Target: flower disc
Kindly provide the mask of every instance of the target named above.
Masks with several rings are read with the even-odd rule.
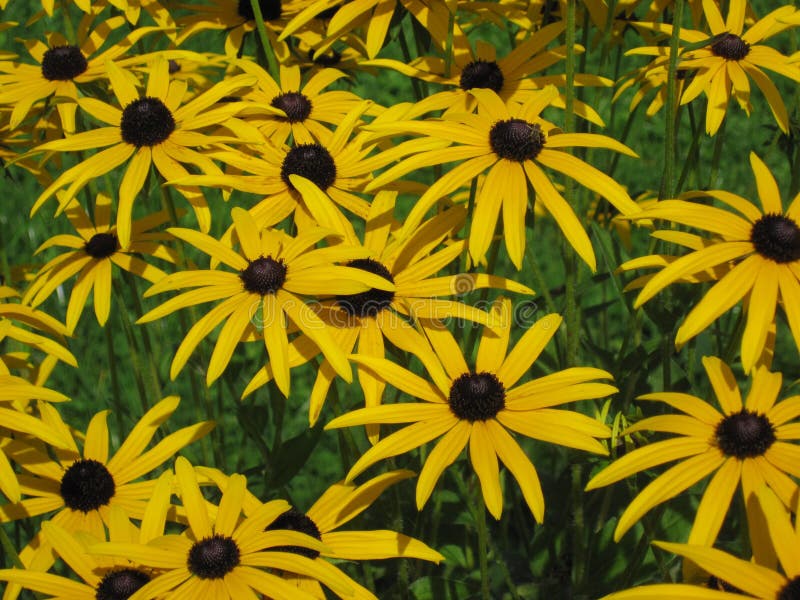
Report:
[[[452,382],[448,401],[452,412],[460,419],[472,422],[477,421],[484,421],[495,417],[499,411],[505,407],[505,390],[503,385],[493,373],[485,372],[478,373],[464,373]]]
[[[282,7],[281,0],[258,0],[258,4],[262,15],[265,21],[275,20],[280,18],[282,11]],[[254,21],[255,15],[250,0],[239,0],[238,5],[238,14],[247,21]]]
[[[168,139],[175,129],[176,125],[173,115],[167,107],[159,98],[145,97],[133,101],[124,108],[120,125],[122,137],[124,141],[137,147],[154,146]]]
[[[50,48],[44,53],[41,64],[42,74],[44,78],[50,81],[64,81],[71,80],[85,72],[88,67],[88,63],[85,57],[77,46],[66,45]]]
[[[545,135],[538,124],[532,124],[520,119],[510,119],[495,123],[490,131],[490,144],[493,151],[501,158],[521,162],[534,159],[544,147],[545,141]]]
[[[273,98],[270,104],[274,107],[283,110],[287,115],[286,120],[291,123],[300,122],[304,121],[310,114],[312,107],[310,100],[303,94],[298,92],[288,92]]]
[[[91,459],[81,459],[76,461],[67,469],[62,478],[60,486],[60,493],[67,507],[73,510],[86,513],[108,504],[115,493],[116,489],[113,477],[106,467],[98,461]]]
[[[339,307],[346,311],[349,315],[361,317],[374,316],[389,306],[394,298],[394,292],[372,288],[366,291],[355,294],[337,296],[337,302]],[[368,259],[356,259],[348,262],[347,266],[355,268],[378,275],[394,284],[394,280],[388,269],[380,262]]]
[[[294,509],[290,509],[277,517],[275,521],[266,527],[265,531],[278,530],[288,530],[303,533],[321,541],[321,534],[318,527],[314,521],[304,513]],[[300,546],[277,546],[269,549],[273,551],[291,552],[312,559],[319,557],[319,552],[312,549]]]
[[[476,60],[466,65],[463,70],[460,79],[460,86],[464,91],[475,88],[487,88],[499,93],[502,89],[504,82],[504,77],[501,70],[495,61]]]
[[[250,292],[262,295],[271,294],[275,293],[283,284],[285,280],[287,271],[287,267],[281,259],[275,260],[271,256],[265,257],[262,256],[257,259],[250,262],[247,268],[240,272],[240,277],[246,290]]]
[[[150,576],[145,572],[134,569],[121,569],[106,573],[97,587],[95,596],[96,600],[126,600],[142,587],[150,581]]]
[[[746,57],[749,53],[750,45],[737,35],[730,33],[725,33],[721,38],[711,46],[711,50],[714,55],[721,57],[727,60],[733,60],[737,61]]]
[[[734,456],[740,459],[751,458],[763,455],[776,439],[774,429],[772,425],[765,415],[754,413],[745,409],[741,411],[727,416],[717,425],[716,432],[717,443],[721,451],[728,456]]]
[[[300,144],[291,148],[284,158],[281,169],[281,176],[283,180],[290,188],[294,189],[289,178],[292,174],[299,175],[312,181],[323,191],[332,185],[336,178],[336,166],[333,158],[327,149],[319,144],[312,143],[308,144]]]
[[[800,259],[800,227],[791,219],[777,214],[766,214],[753,224],[751,231],[751,240],[757,252],[764,257],[779,263],[793,262]]]
[[[85,252],[94,258],[100,259],[109,257],[116,252],[119,247],[118,239],[116,235],[112,233],[97,233],[85,244],[84,248]]]
[[[240,551],[235,541],[231,537],[216,534],[196,542],[190,549],[187,564],[189,571],[201,579],[220,579],[240,564]]]

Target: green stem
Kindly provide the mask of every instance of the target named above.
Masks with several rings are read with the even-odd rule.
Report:
[[[251,6],[253,11],[256,27],[262,50],[267,61],[267,69],[275,81],[279,81],[280,74],[278,65],[266,30],[265,23],[259,2],[258,0],[250,0]]]
[[[468,242],[468,237],[471,230],[472,220],[472,216],[477,188],[477,177],[474,177],[471,182],[469,195],[467,203],[467,212],[464,229],[467,235],[461,255],[460,266],[460,273],[468,273],[470,260]]]
[[[585,495],[583,491],[583,482],[582,465],[576,462],[571,469],[571,493],[573,501],[572,512],[572,573],[572,588],[573,596],[577,597],[583,588],[585,573],[587,544],[585,539],[585,518],[583,502]]]
[[[488,534],[486,518],[486,508],[484,502],[480,483],[476,474],[474,475],[472,484],[474,517],[476,526],[479,565],[481,578],[481,596],[482,600],[492,600],[491,597],[488,573]]]
[[[712,157],[711,168],[708,181],[708,189],[714,189],[717,187],[717,183],[724,144],[724,140],[726,128],[727,119],[723,119],[715,138],[715,143]]]
[[[103,327],[107,343],[107,351],[109,359],[109,366],[112,388],[112,400],[111,402],[117,426],[118,439],[125,439],[127,434],[123,416],[124,412],[121,399],[122,398],[117,369],[116,355],[114,349],[114,341],[112,331],[112,327]]]
[[[131,322],[125,302],[125,295],[118,281],[114,280],[112,285],[119,308],[118,313],[121,324],[127,340],[131,363],[133,373],[140,399],[141,406],[143,413],[147,412],[152,405],[148,389],[148,383],[143,374],[145,370],[136,341],[132,322]]]
[[[0,547],[2,547],[4,553],[11,562],[14,567],[21,569],[26,569],[20,558],[16,550],[15,544],[11,540],[6,532],[4,527],[0,525]],[[5,559],[3,564],[6,563]]]
[[[668,71],[665,125],[664,173],[659,194],[659,200],[666,198],[675,198],[675,155],[677,143],[677,107],[678,103],[677,66],[679,58],[678,53],[682,18],[685,0],[675,0],[673,17],[672,32],[670,40],[670,54]]]

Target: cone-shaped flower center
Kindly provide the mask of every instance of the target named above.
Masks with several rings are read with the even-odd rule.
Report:
[[[85,243],[84,249],[86,253],[95,258],[99,259],[108,257],[115,253],[119,246],[117,236],[112,233],[98,233],[92,236],[89,241]]]
[[[88,63],[85,57],[81,51],[77,46],[66,45],[50,48],[44,53],[41,64],[42,75],[46,79],[52,81],[64,81],[71,80],[85,72],[88,67]]]
[[[220,579],[240,564],[240,551],[235,541],[231,537],[216,534],[196,542],[190,549],[187,564],[189,571],[201,579]]]
[[[338,305],[350,315],[360,317],[375,316],[390,305],[394,297],[394,292],[372,288],[366,291],[350,295],[341,295],[336,297]],[[354,259],[346,264],[350,267],[355,268],[378,275],[394,284],[394,280],[388,269],[381,263],[372,259]]]
[[[291,123],[300,122],[304,121],[310,114],[312,107],[310,100],[303,94],[298,92],[288,92],[272,98],[271,105],[274,107],[283,110],[287,115],[286,120]]]
[[[250,261],[247,268],[240,272],[240,277],[246,290],[250,292],[262,295],[273,294],[282,286],[285,281],[287,272],[287,267],[282,259],[275,260],[271,256],[263,257]]]
[[[289,178],[292,174],[299,175],[313,181],[323,192],[335,182],[337,172],[334,160],[327,149],[319,144],[311,143],[309,144],[301,144],[291,148],[284,158],[281,169],[281,176],[283,180],[290,188],[294,189]]]
[[[150,576],[145,572],[134,569],[122,569],[109,572],[105,574],[96,589],[95,600],[126,600],[142,587],[150,581]]]
[[[777,600],[800,600],[800,576],[795,576],[794,578],[787,582],[785,586],[778,592]]]
[[[785,263],[800,260],[800,227],[790,218],[775,214],[766,214],[754,223],[751,230],[751,240],[757,252],[764,257],[779,263]]]
[[[717,425],[715,434],[718,446],[723,453],[728,456],[734,456],[740,459],[751,458],[763,455],[776,439],[774,429],[772,425],[766,416],[743,409],[739,412],[727,416]]]
[[[175,129],[176,124],[172,113],[160,99],[151,97],[145,97],[133,101],[124,108],[120,125],[122,140],[137,147],[154,146],[168,139]]]
[[[497,413],[505,407],[505,390],[503,385],[493,373],[485,372],[478,373],[464,373],[453,381],[448,399],[451,411],[460,419],[472,422],[477,421],[484,421],[495,417]]]
[[[711,46],[711,50],[714,55],[721,57],[727,60],[733,60],[737,61],[742,59],[749,54],[750,45],[737,35],[730,33],[725,33],[721,38]]]
[[[529,123],[521,119],[510,119],[495,123],[490,131],[490,144],[493,151],[501,158],[521,162],[534,159],[544,147],[546,139],[545,135],[538,124]]]
[[[310,536],[321,541],[321,534],[318,527],[314,521],[304,513],[294,509],[290,509],[278,517],[273,523],[266,527],[265,531],[278,530],[287,530],[299,532]],[[310,548],[299,546],[277,546],[268,549],[272,551],[291,552],[312,559],[319,557],[319,552]]]
[[[476,60],[466,65],[463,70],[460,79],[460,86],[464,91],[475,88],[487,88],[499,93],[503,88],[504,78],[501,70],[495,61]]]
[[[75,511],[80,511],[86,513],[108,504],[116,492],[114,479],[106,467],[98,461],[91,459],[81,459],[76,461],[67,469],[62,478],[60,486],[60,493],[67,507]]]
[[[258,3],[263,18],[267,21],[275,20],[280,18],[282,11],[282,7],[281,0],[259,0]],[[255,19],[254,12],[250,0],[239,0],[238,5],[238,14],[247,21],[251,21]]]

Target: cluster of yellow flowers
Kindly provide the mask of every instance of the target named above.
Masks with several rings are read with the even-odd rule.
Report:
[[[484,507],[498,521],[505,508],[501,464],[514,480],[536,524],[545,522],[545,490],[523,438],[608,456],[621,454],[579,485],[598,489],[670,461],[682,461],[648,483],[620,514],[613,537],[618,540],[651,510],[710,476],[685,544],[659,543],[658,547],[684,558],[684,583],[644,586],[610,595],[614,598],[800,598],[799,528],[790,523],[800,497],[800,395],[780,400],[783,375],[771,370],[776,346],[800,347],[800,193],[784,210],[779,182],[758,154],[749,153],[760,205],[723,189],[677,194],[670,148],[659,200],[635,201],[608,171],[589,163],[595,149],[636,160],[637,153],[615,138],[594,132],[605,120],[577,89],[635,88],[630,114],[655,90],[647,115],[666,107],[667,131],[674,134],[677,110],[706,94],[705,133],[722,141],[731,96],[749,117],[751,82],[761,91],[781,133],[790,134],[791,115],[765,68],[789,82],[800,82],[800,61],[764,43],[800,23],[800,10],[784,5],[759,18],[746,0],[728,0],[726,18],[715,0],[547,2],[444,0],[221,0],[198,5],[149,0],[47,0],[40,5],[3,0],[0,35],[19,42],[0,50],[0,159],[10,175],[38,182],[38,198],[3,212],[64,215],[75,233],[53,233],[32,253],[53,256],[35,267],[4,263],[0,295],[0,525],[25,521],[27,538],[0,571],[6,600],[28,590],[63,599],[231,598],[376,598],[338,567],[338,562],[408,557],[439,563],[444,556],[416,538],[392,530],[336,531],[371,506],[387,487],[416,476],[416,508],[422,511],[444,473],[468,447],[485,549]],[[91,292],[97,324],[106,329],[112,363],[115,343],[108,324],[129,297],[140,313],[120,318],[131,338],[144,329],[170,336],[169,315],[181,311],[183,332],[169,366],[169,379],[178,380],[207,337],[216,334],[204,381],[246,397],[267,386],[288,398],[305,376],[309,428],[323,418],[326,430],[365,426],[368,446],[305,513],[283,500],[263,501],[250,491],[245,476],[173,456],[227,421],[222,413],[173,431],[161,431],[180,403],[175,395],[150,404],[125,439],[112,439],[105,409],[95,413],[84,432],[70,426],[55,406],[70,399],[46,385],[53,371],[79,362],[69,350]],[[668,390],[638,397],[679,411],[640,418],[623,430],[621,421],[639,416],[612,401],[616,369],[580,365],[575,272],[599,270],[591,233],[602,213],[650,228],[652,237],[681,252],[645,255],[605,266],[619,271],[656,270],[627,283],[640,291],[630,314],[674,284],[709,284],[668,342],[682,349],[735,306],[744,305],[727,359],[701,358],[721,411],[696,395]],[[539,361],[563,323],[547,289],[548,314],[526,313],[535,253],[561,253],[532,244],[533,219],[543,216],[567,255],[566,357]],[[576,22],[583,22],[584,42],[653,59],[617,80],[576,70]],[[742,489],[753,563],[713,549],[738,488]],[[358,72],[371,81],[389,76],[409,83],[416,95],[384,106],[345,83]],[[418,473],[398,468],[354,484],[368,468],[435,442]],[[157,365],[128,356],[146,396],[167,380]],[[338,378],[352,385],[354,366],[365,407],[349,411],[333,398]],[[230,374],[241,346],[264,345],[245,385]],[[744,402],[731,366],[738,345],[742,370],[752,381]],[[601,204],[592,216],[576,200],[575,181]],[[646,430],[678,436],[631,448]],[[143,300],[178,291],[145,311]],[[94,377],[79,352],[81,378]],[[482,555],[483,598],[490,594]],[[628,49],[626,35],[648,45]],[[151,285],[140,295],[138,277]]]

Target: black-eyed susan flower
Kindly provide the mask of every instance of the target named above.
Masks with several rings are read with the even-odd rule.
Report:
[[[546,49],[564,30],[566,23],[559,21],[550,24],[534,32],[503,58],[497,59],[495,46],[487,42],[478,41],[474,53],[466,41],[459,46],[454,44],[452,63],[448,75],[445,60],[440,57],[424,56],[407,63],[391,59],[378,59],[366,61],[365,65],[390,68],[406,75],[450,88],[433,94],[415,103],[410,110],[407,118],[412,118],[435,111],[444,109],[456,112],[473,112],[476,103],[474,96],[468,92],[473,89],[492,89],[506,104],[510,102],[523,103],[530,99],[532,94],[548,85],[564,87],[566,83],[566,75],[536,75],[566,58],[566,50],[564,45]],[[573,80],[577,86],[591,85],[611,86],[611,80],[593,75],[576,73]],[[574,104],[575,113],[601,126],[603,122],[598,113],[590,106],[577,100]],[[551,99],[552,106],[565,108],[565,95],[559,94]],[[577,47],[577,52],[583,52],[583,47]]]
[[[726,208],[680,200],[666,200],[647,208],[633,218],[661,219],[707,232],[713,237],[703,236],[701,247],[675,260],[662,260],[663,268],[649,278],[637,298],[634,306],[640,306],[669,285],[693,277],[695,281],[718,279],[697,305],[693,307],[677,331],[675,344],[680,346],[697,335],[721,315],[742,300],[746,301],[747,321],[741,343],[741,357],[745,372],[749,373],[768,349],[768,332],[774,327],[776,310],[779,303],[783,308],[796,344],[800,347],[800,194],[783,210],[779,186],[768,168],[756,154],[750,153],[750,162],[756,181],[761,208],[741,196],[722,190],[705,191],[705,195],[721,202]],[[637,268],[645,265],[636,259],[622,265],[620,269]],[[644,258],[660,260],[658,255]]]
[[[71,532],[51,521],[44,522],[41,527],[42,535],[54,552],[83,582],[75,581],[75,578],[31,569],[14,569],[0,570],[0,580],[57,598],[73,600],[109,600],[126,599],[151,580],[158,571],[138,565],[126,557],[109,557],[88,553],[89,547],[105,541],[124,543],[136,542],[146,543],[153,537],[153,518],[164,517],[169,506],[169,492],[174,474],[167,470],[159,479],[152,496],[163,501],[163,508],[159,511],[155,505],[144,517],[141,529],[132,523],[124,509],[112,505],[107,529],[107,537],[97,538],[85,531]],[[155,530],[163,530],[163,523],[155,523]]]
[[[596,438],[608,438],[611,432],[605,424],[579,413],[551,408],[574,401],[601,398],[617,391],[613,386],[592,380],[612,378],[609,373],[596,368],[578,367],[560,371],[516,385],[539,356],[560,325],[561,317],[555,314],[546,315],[527,330],[511,351],[507,352],[510,331],[513,325],[510,302],[503,298],[493,308],[497,317],[494,328],[484,328],[477,354],[476,367],[470,369],[455,339],[445,328],[427,330],[435,355],[418,354],[432,380],[427,380],[388,360],[355,354],[352,359],[372,370],[387,383],[423,402],[389,404],[355,410],[328,422],[327,429],[358,425],[413,423],[387,436],[364,453],[348,472],[346,481],[350,481],[377,461],[409,451],[437,438],[442,438],[427,456],[417,482],[416,501],[419,510],[423,507],[443,471],[456,460],[467,444],[471,463],[479,479],[486,508],[498,520],[504,506],[497,459],[502,461],[520,486],[523,496],[535,519],[540,523],[544,515],[544,498],[536,469],[509,431],[543,441],[603,454],[608,452]]]
[[[346,265],[374,274],[394,283],[394,291],[376,289],[322,300],[315,305],[315,310],[322,320],[336,330],[335,337],[343,351],[349,355],[358,344],[358,351],[365,355],[383,359],[386,340],[398,348],[412,352],[426,348],[425,341],[407,319],[437,320],[456,317],[491,326],[489,313],[458,301],[440,297],[467,293],[475,289],[490,287],[533,295],[533,290],[521,284],[492,274],[467,273],[437,276],[445,268],[460,257],[466,244],[464,240],[453,241],[443,248],[438,248],[442,242],[462,227],[465,215],[463,207],[451,208],[424,222],[408,236],[395,235],[400,224],[393,217],[396,193],[384,191],[376,194],[370,206],[362,242],[346,220],[332,220],[326,224],[340,233],[344,243],[354,246],[362,246],[370,252],[367,257],[350,260]],[[320,367],[309,400],[309,421],[312,426],[318,418],[336,372],[326,359]],[[309,181],[295,181],[315,219],[324,219],[326,215],[335,214],[333,203]],[[367,407],[380,404],[385,383],[368,369],[357,364],[356,368]],[[243,393],[247,395],[272,378],[272,365],[267,365],[257,373]],[[377,435],[377,428],[369,427],[371,436]],[[308,357],[308,352],[299,352],[298,357]]]
[[[207,434],[214,426],[213,422],[203,422],[182,428],[166,436],[151,448],[146,449],[161,425],[173,414],[179,403],[178,397],[172,396],[160,401],[139,420],[112,456],[109,451],[109,434],[106,422],[108,411],[100,411],[91,420],[83,437],[83,451],[79,450],[75,435],[53,407],[46,403],[40,403],[41,418],[47,426],[58,431],[66,444],[65,448],[53,447],[53,457],[42,447],[29,444],[22,440],[11,440],[6,443],[4,453],[22,469],[18,478],[23,499],[0,505],[0,524],[55,512],[51,521],[70,532],[84,530],[98,539],[104,539],[106,526],[110,519],[111,506],[119,506],[132,518],[142,519],[157,480],[137,481],[171,458],[179,450]],[[54,561],[50,545],[38,533],[19,554],[23,565],[46,571]]]
[[[236,473],[230,477],[218,506],[210,506],[202,495],[195,470],[185,458],[179,457],[175,463],[175,476],[179,495],[190,526],[181,534],[168,534],[153,539],[147,544],[112,542],[96,544],[89,549],[91,553],[126,557],[148,567],[160,570],[159,574],[130,596],[129,600],[144,600],[165,595],[177,597],[239,600],[263,594],[274,600],[314,599],[274,573],[280,571],[306,576],[322,582],[341,597],[351,597],[353,591],[348,578],[328,563],[285,551],[287,546],[319,552],[325,549],[324,545],[308,535],[283,529],[265,531],[266,527],[291,507],[285,501],[275,500],[262,505],[246,517],[241,513],[247,493],[245,477]]]
[[[374,160],[364,160],[373,147],[364,147],[363,136],[351,136],[361,117],[369,108],[370,102],[364,101],[353,107],[339,124],[330,138],[308,143],[296,143],[291,146],[282,145],[278,148],[265,144],[257,156],[225,152],[225,162],[247,174],[194,175],[172,182],[178,185],[195,185],[238,190],[266,196],[249,209],[259,226],[270,226],[280,222],[299,208],[301,213],[307,212],[302,207],[302,198],[292,183],[291,176],[296,175],[307,178],[324,191],[341,207],[361,218],[366,216],[368,203],[354,192],[362,188],[371,177]],[[304,214],[299,214],[294,220],[300,220]],[[307,219],[297,225],[309,224]]]
[[[142,27],[134,30],[124,38],[113,44],[107,43],[112,32],[126,24],[122,16],[113,17],[91,28],[94,17],[87,14],[79,30],[81,34],[77,44],[71,44],[59,33],[48,34],[46,43],[35,38],[25,42],[26,50],[37,64],[14,61],[0,61],[0,104],[14,106],[9,120],[11,128],[16,128],[25,119],[34,104],[52,96],[61,119],[61,124],[65,132],[74,134],[79,85],[106,78],[105,61],[120,59],[138,40],[148,34],[158,31],[158,27]]]
[[[332,337],[329,329],[304,301],[302,297],[334,293],[353,294],[375,288],[391,291],[395,285],[380,276],[357,268],[335,265],[334,261],[345,261],[366,256],[369,252],[364,248],[342,246],[314,249],[316,243],[336,232],[318,228],[301,233],[295,238],[275,229],[259,229],[251,214],[239,207],[231,211],[236,237],[241,247],[239,253],[210,236],[189,229],[173,228],[167,230],[174,236],[190,244],[233,270],[192,270],[169,275],[147,290],[145,296],[185,288],[196,288],[168,300],[141,317],[137,323],[150,322],[185,307],[218,300],[223,301],[195,323],[181,343],[172,362],[171,377],[176,377],[200,341],[225,320],[210,360],[206,378],[209,385],[223,373],[239,341],[255,335],[264,341],[278,387],[288,397],[290,380],[289,376],[287,319],[314,342],[338,374],[349,381],[352,376],[346,355]]]
[[[376,189],[419,167],[459,161],[457,165],[431,185],[415,204],[405,221],[404,231],[411,231],[419,225],[428,211],[440,198],[468,184],[481,173],[488,170],[483,183],[477,191],[469,236],[469,252],[475,262],[481,261],[490,245],[502,209],[504,242],[514,266],[521,268],[525,246],[525,216],[529,208],[528,185],[533,187],[537,198],[554,218],[570,244],[591,269],[596,269],[595,255],[583,225],[541,167],[562,173],[604,197],[623,214],[633,214],[640,210],[620,184],[587,163],[562,150],[569,147],[593,147],[609,149],[632,156],[637,155],[626,146],[607,136],[582,133],[562,133],[539,116],[558,94],[555,87],[549,86],[535,93],[525,104],[507,106],[492,89],[470,89],[481,107],[477,115],[458,114],[443,120],[385,122],[368,126],[380,135],[418,134],[426,136],[413,141],[422,143],[432,138],[446,141],[446,147],[418,152],[381,174],[366,186],[367,191]]]
[[[325,547],[322,551],[298,546],[279,548],[283,551],[300,554],[318,562],[335,561],[381,560],[392,558],[413,558],[439,563],[444,557],[419,540],[401,533],[389,530],[338,530],[369,508],[388,487],[415,475],[411,470],[396,470],[377,476],[358,486],[341,481],[330,486],[306,512],[291,507],[267,526],[267,531],[278,530],[298,531],[320,541]],[[318,580],[284,572],[283,577],[294,582],[300,589],[320,598],[325,597]],[[218,470],[199,467],[198,471],[212,479],[223,492],[228,484],[228,477]],[[257,512],[262,504],[253,494],[247,494],[243,503],[243,510],[246,515]],[[350,578],[349,583],[357,592],[357,598],[374,599],[375,595]]]
[[[748,30],[744,31],[747,0],[731,0],[726,20],[722,16],[716,2],[701,2],[710,33],[681,27],[679,34],[682,42],[694,45],[707,41],[709,46],[681,52],[678,69],[696,72],[692,80],[684,88],[680,102],[685,105],[704,91],[708,99],[706,114],[706,132],[712,136],[717,132],[725,116],[730,100],[732,96],[749,117],[750,110],[751,79],[764,95],[779,126],[784,132],[788,132],[789,123],[788,114],[780,93],[763,68],[800,82],[800,69],[776,49],[760,43],[792,26],[783,19],[796,11],[793,6],[783,6],[774,10],[753,24]],[[669,56],[669,46],[653,46],[631,50],[627,54],[641,54],[659,57]],[[637,27],[671,35],[671,24],[639,22]],[[663,68],[663,63],[656,57],[655,68]]]
[[[121,109],[94,98],[81,98],[78,103],[82,109],[108,126],[76,134],[65,139],[48,142],[37,147],[33,152],[48,151],[67,152],[109,147],[92,155],[64,172],[36,199],[31,212],[35,212],[59,189],[68,186],[66,192],[58,198],[62,210],[88,182],[112,171],[127,161],[128,165],[120,183],[117,211],[117,233],[121,248],[127,248],[130,242],[133,203],[143,186],[153,164],[166,181],[177,179],[189,174],[183,164],[191,164],[208,174],[223,174],[219,168],[210,158],[194,148],[221,142],[240,141],[235,136],[207,135],[198,131],[207,127],[221,125],[240,109],[239,103],[216,104],[224,96],[253,83],[253,76],[241,75],[225,80],[183,105],[187,84],[181,80],[170,80],[168,60],[163,59],[154,63],[150,71],[145,95],[141,96],[126,73],[112,62],[106,63],[113,90]],[[196,188],[177,186],[177,190],[190,202],[203,232],[210,227],[210,212],[202,192]]]
[[[313,144],[319,141],[328,141],[333,134],[330,126],[336,127],[352,109],[364,101],[356,95],[346,90],[324,91],[325,88],[346,75],[337,69],[321,69],[312,74],[304,84],[299,66],[281,65],[278,83],[261,67],[252,61],[242,60],[235,63],[245,72],[257,77],[256,87],[244,97],[247,101],[255,103],[258,107],[248,109],[248,122],[258,128],[264,136],[278,147],[289,141],[290,134],[294,144]],[[371,103],[370,110],[378,110],[379,106]],[[259,109],[262,114],[250,114]]]
[[[703,587],[686,583],[645,585],[605,596],[602,600],[685,600],[689,598],[699,600],[733,600],[758,598],[767,600],[792,600],[800,596],[800,532],[781,503],[768,488],[762,487],[754,491],[750,501],[757,502],[766,522],[766,530],[760,533],[774,549],[781,571],[776,564],[769,565],[736,557],[721,550],[698,544],[683,544],[659,542],[652,543],[657,547],[687,559],[712,575],[708,578],[717,585],[708,584]]]
[[[58,245],[69,249],[46,263],[37,273],[35,278],[26,291],[23,301],[34,308],[45,301],[55,290],[69,279],[77,275],[77,280],[71,291],[66,316],[66,327],[69,334],[74,332],[90,293],[94,292],[94,311],[99,325],[104,326],[110,313],[113,271],[113,265],[154,283],[166,275],[163,271],[141,259],[138,255],[149,255],[173,263],[178,259],[175,251],[159,243],[171,237],[166,234],[149,232],[154,228],[168,221],[170,217],[166,211],[153,214],[133,222],[131,228],[131,241],[125,249],[121,248],[112,220],[111,197],[101,193],[96,198],[94,213],[94,223],[76,200],[70,202],[65,212],[78,235],[60,234],[52,237],[40,246],[36,253]]]
[[[672,438],[648,444],[625,455],[594,476],[587,485],[587,490],[603,487],[636,473],[672,461],[681,461],[649,483],[628,506],[620,517],[614,535],[618,541],[649,509],[674,497],[704,478],[711,477],[696,512],[688,543],[712,545],[717,536],[736,490],[740,485],[745,499],[762,485],[768,485],[787,507],[792,507],[799,487],[788,475],[799,476],[800,447],[792,441],[800,438],[797,424],[791,421],[800,415],[800,397],[794,396],[778,401],[783,376],[761,367],[753,375],[750,389],[744,404],[733,371],[717,357],[704,357],[703,364],[722,412],[700,398],[685,393],[661,392],[642,395],[639,400],[662,402],[684,413],[645,418],[628,428],[623,434],[650,430],[678,435]]]

